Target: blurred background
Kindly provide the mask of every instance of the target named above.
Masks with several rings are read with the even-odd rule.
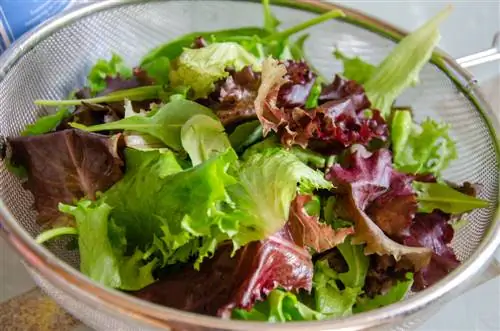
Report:
[[[454,11],[441,28],[442,39],[439,47],[456,59],[461,57],[491,48],[493,37],[500,29],[500,0],[450,0],[446,1],[414,0],[399,1],[359,0],[340,0],[335,2],[364,12],[407,30],[413,30],[423,23],[440,9],[449,4],[453,5]],[[446,305],[423,325],[419,326],[418,330],[468,330],[487,331],[500,330],[500,277],[496,277],[462,295]],[[69,9],[97,1],[93,0],[0,0],[0,54],[24,33],[53,15]],[[11,248],[0,237],[0,304],[5,301],[29,290],[35,286]],[[500,116],[500,60],[469,68],[473,74],[496,113]],[[500,262],[500,250],[497,249],[496,257]],[[87,330],[78,326],[77,330]],[[25,330],[20,325],[18,330]],[[0,330],[5,330],[0,324]]]

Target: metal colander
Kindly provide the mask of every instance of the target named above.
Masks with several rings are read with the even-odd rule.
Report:
[[[48,249],[38,245],[32,239],[39,231],[32,205],[33,199],[4,165],[0,165],[0,212],[7,237],[22,256],[37,283],[67,310],[88,325],[98,330],[139,330],[168,328],[176,330],[353,330],[385,327],[398,329],[397,325],[408,326],[465,288],[467,282],[486,265],[500,241],[500,223],[497,215],[499,192],[499,150],[497,136],[499,123],[472,83],[471,77],[446,56],[434,57],[434,62],[425,66],[421,74],[421,84],[407,91],[398,101],[401,106],[411,105],[417,121],[429,116],[452,125],[451,133],[457,144],[459,157],[444,174],[446,179],[456,182],[471,181],[482,185],[480,196],[490,202],[490,206],[467,215],[469,223],[457,232],[452,246],[464,264],[438,284],[397,304],[374,311],[332,321],[278,325],[222,320],[161,307],[97,285],[79,273],[77,255],[67,250],[63,241],[54,244]],[[98,58],[110,58],[112,51],[122,55],[128,64],[133,65],[151,48],[185,33],[262,24],[262,6],[258,3],[247,1],[124,1],[110,0],[91,5],[55,19],[23,38],[2,56],[0,63],[0,134],[6,136],[17,136],[24,127],[48,111],[34,106],[33,100],[65,98],[71,90],[84,84],[87,72]],[[348,17],[342,21],[330,21],[312,28],[306,46],[307,57],[327,78],[342,70],[341,64],[332,57],[334,46],[348,55],[357,55],[375,65],[385,57],[403,33],[392,27],[354,11],[344,9]],[[314,1],[282,1],[272,8],[285,27],[310,18],[335,6]]]

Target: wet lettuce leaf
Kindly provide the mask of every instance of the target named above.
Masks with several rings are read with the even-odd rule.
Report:
[[[393,103],[398,96],[408,87],[417,82],[419,73],[423,67],[430,59],[434,48],[438,43],[440,36],[438,28],[442,21],[445,20],[451,11],[451,7],[447,7],[418,29],[407,36],[398,43],[387,57],[376,68],[371,76],[364,85],[368,97],[372,104],[373,108],[379,109],[384,117],[388,118]]]
[[[215,117],[211,110],[197,103],[180,98],[176,98],[153,112],[149,113],[145,116],[139,114],[135,116],[130,116],[114,122],[91,126],[87,126],[76,123],[71,123],[72,126],[81,130],[92,132],[114,130],[127,130],[147,134],[159,139],[167,146],[177,151],[182,150],[182,144],[180,134],[182,126],[194,115],[205,115],[211,117]]]
[[[118,152],[120,139],[118,136],[111,137],[75,130],[66,130],[41,135],[33,136],[9,138],[8,142],[13,150],[9,161],[15,166],[20,166],[26,170],[27,176],[26,188],[33,194],[35,201],[35,207],[38,212],[37,220],[41,225],[50,226],[58,226],[72,224],[72,219],[58,210],[58,203],[64,203],[69,204],[82,198],[95,199],[98,192],[103,192],[120,179],[123,174],[121,168],[123,164]]]
[[[446,213],[453,214],[458,214],[470,211],[479,208],[484,208],[489,205],[488,201],[483,200],[460,192],[443,183],[435,183],[413,182],[413,187],[417,193],[417,198],[420,212],[431,213],[433,210],[438,209]]]
[[[449,125],[442,123],[438,123],[428,118],[423,123],[419,125],[413,122],[410,111],[396,111],[393,117],[391,127],[391,136],[394,158],[394,164],[395,168],[403,172],[417,174],[427,174],[425,173],[439,174],[446,169],[451,161],[457,158],[457,153],[455,143],[449,136]]]

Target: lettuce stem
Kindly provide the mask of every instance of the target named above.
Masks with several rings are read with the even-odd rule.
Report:
[[[312,19],[296,25],[288,29],[278,32],[274,33],[263,39],[264,42],[268,42],[276,40],[282,40],[287,38],[296,33],[306,29],[310,27],[321,23],[328,20],[340,17],[344,17],[346,15],[340,10],[333,10],[326,13],[316,17]]]
[[[123,101],[124,99],[128,99],[132,101],[139,101],[156,98],[163,89],[163,85],[155,85],[151,86],[146,86],[135,88],[117,91],[104,96],[86,99],[64,100],[35,100],[35,105],[42,106],[75,106],[80,105],[83,103],[105,103]]]
[[[58,228],[51,229],[43,232],[38,235],[35,240],[38,244],[41,244],[45,242],[53,239],[60,236],[65,235],[78,235],[78,231],[76,228],[72,227],[60,227]]]

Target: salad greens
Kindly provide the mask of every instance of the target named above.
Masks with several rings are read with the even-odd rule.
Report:
[[[43,243],[66,235],[77,239],[81,272],[97,283],[124,291],[145,300],[190,312],[251,321],[283,322],[334,319],[374,309],[403,300],[409,290],[421,291],[445,277],[460,264],[449,244],[457,227],[451,222],[465,212],[488,207],[488,202],[477,197],[476,185],[446,182],[441,176],[458,156],[449,125],[428,119],[416,124],[410,111],[392,108],[400,93],[418,81],[419,72],[428,61],[439,38],[438,26],[450,12],[448,8],[402,40],[379,65],[368,64],[358,57],[350,58],[337,49],[333,55],[344,63],[344,70],[331,79],[323,77],[307,62],[307,28],[344,15],[340,10],[331,11],[283,30],[268,1],[263,1],[264,26],[189,33],[147,52],[136,68],[129,67],[118,54],[98,61],[88,75],[87,86],[76,90],[65,100],[35,100],[35,105],[59,108],[25,128],[21,136],[6,138],[10,153],[4,160],[13,173],[20,174],[34,197],[39,223],[44,227],[36,242]]]

